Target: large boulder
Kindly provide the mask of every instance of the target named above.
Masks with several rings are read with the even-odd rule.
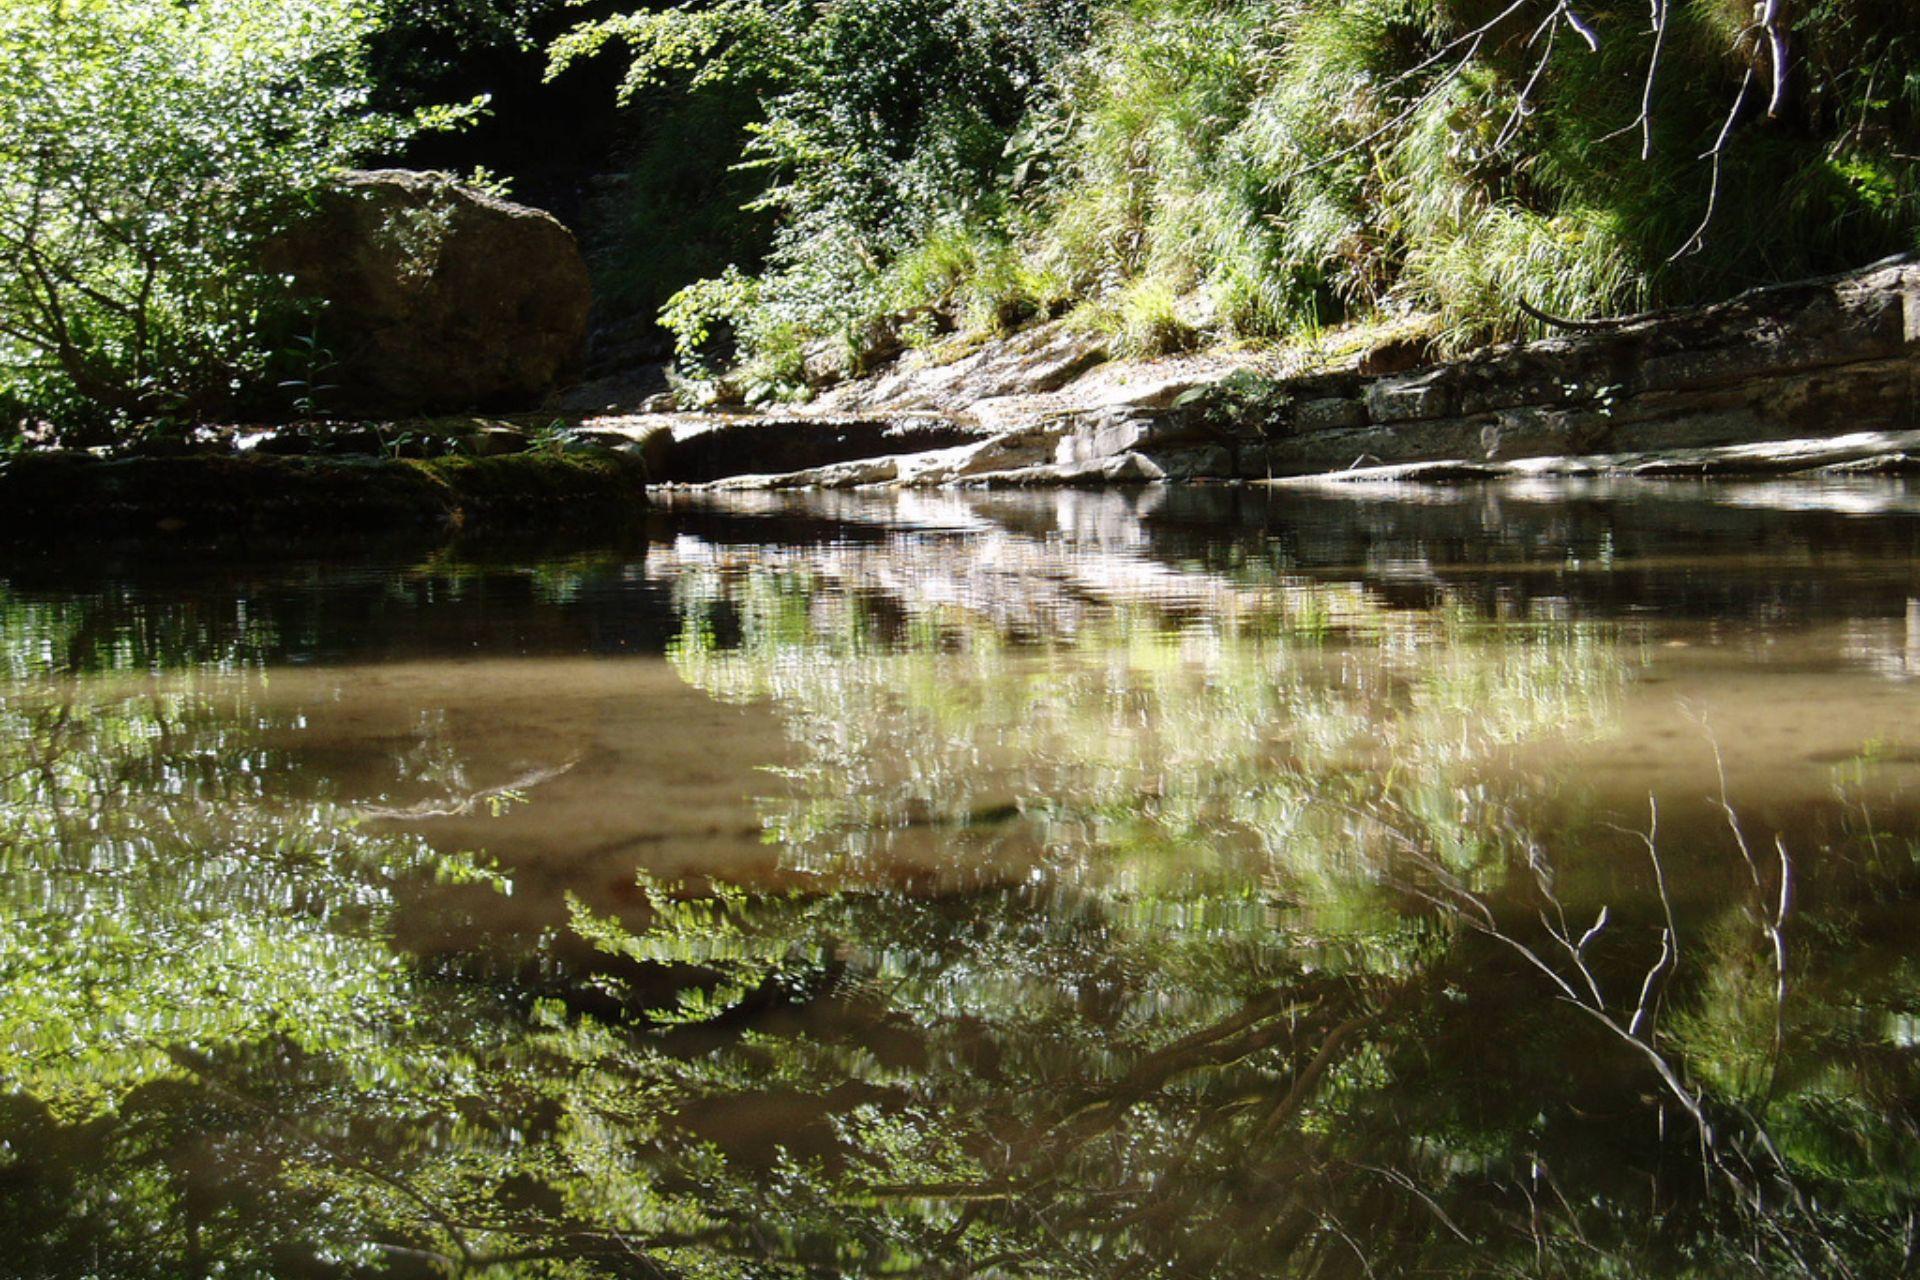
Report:
[[[290,275],[300,293],[323,303],[311,393],[323,408],[387,413],[507,408],[533,404],[574,367],[583,349],[591,300],[588,273],[572,234],[551,215],[468,188],[444,174],[398,170],[347,172],[321,198],[313,214],[276,240],[267,254],[267,268]]]

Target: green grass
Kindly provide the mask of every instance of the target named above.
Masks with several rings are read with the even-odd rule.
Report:
[[[1920,244],[1920,167],[1906,143],[1920,121],[1920,13],[1890,0],[1820,0],[1797,8],[1793,92],[1780,119],[1766,119],[1763,89],[1752,87],[1717,168],[1706,160],[1750,65],[1766,68],[1734,0],[1674,0],[1645,131],[1637,125],[1651,44],[1644,4],[1582,5],[1600,38],[1597,53],[1563,23],[1539,25],[1546,5],[1472,36],[1502,6],[1487,0],[1112,0],[1098,7],[1086,48],[1052,68],[1053,82],[1008,140],[1019,164],[956,219],[902,209],[901,225],[923,227],[895,252],[855,262],[822,223],[817,246],[787,227],[781,268],[758,279],[759,330],[741,335],[750,360],[820,341],[887,331],[911,345],[952,331],[982,337],[1073,309],[1127,351],[1147,355],[1214,341],[1289,339],[1343,322],[1417,314],[1435,316],[1442,350],[1543,333],[1524,308],[1579,318],[1718,299],[1757,284],[1846,269]]]

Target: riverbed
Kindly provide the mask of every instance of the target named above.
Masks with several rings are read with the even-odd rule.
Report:
[[[1896,1274],[1915,1266],[1920,1139],[1920,487],[1893,480],[1721,484],[1573,480],[1426,489],[664,494],[640,533],[606,545],[206,561],[101,552],[0,562],[0,1251],[19,1276],[1347,1276]]]

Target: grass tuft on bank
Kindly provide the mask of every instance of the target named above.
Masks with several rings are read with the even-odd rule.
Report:
[[[1440,352],[1549,331],[1533,312],[1576,319],[1725,298],[1750,286],[1847,269],[1920,244],[1920,165],[1910,140],[1920,121],[1920,11],[1897,0],[1813,0],[1784,8],[1782,89],[1775,100],[1773,38],[1743,0],[1664,2],[1657,34],[1646,3],[1465,0],[941,0],[895,0],[872,6],[734,0],[724,6],[646,11],[574,39],[568,57],[623,39],[638,83],[756,84],[762,108],[740,160],[767,182],[761,203],[777,220],[770,254],[685,288],[664,311],[689,378],[711,378],[727,367],[751,399],[798,396],[904,348],[993,335],[1066,312],[1115,336],[1117,349],[1144,356],[1209,342],[1291,340],[1361,318],[1434,316]]]

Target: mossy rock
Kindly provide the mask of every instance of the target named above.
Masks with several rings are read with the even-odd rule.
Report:
[[[629,521],[645,507],[646,468],[640,460],[610,453],[570,454],[539,452],[497,457],[444,457],[431,460],[260,456],[217,454],[106,460],[79,453],[49,452],[20,455],[0,463],[0,526],[13,536],[41,536],[62,540],[154,534],[216,539],[262,534],[379,536],[426,531],[501,527],[569,528]]]
[[[1272,438],[1290,434],[1296,426],[1296,407],[1299,397],[1297,381],[1272,377],[1248,370],[1240,370],[1180,395],[1174,404],[1198,426],[1213,434],[1238,438]]]

